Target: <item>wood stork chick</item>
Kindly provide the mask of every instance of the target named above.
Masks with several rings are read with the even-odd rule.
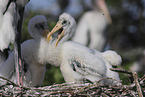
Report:
[[[103,51],[106,43],[105,35],[104,34],[106,33],[104,33],[107,26],[107,25],[112,23],[112,21],[107,8],[105,2],[105,0],[92,0],[94,9],[93,11],[89,11],[87,12],[81,17],[79,22],[76,28],[74,36],[72,37],[72,41],[74,41],[82,44],[89,47],[89,48],[98,50],[99,51]]]
[[[58,32],[62,31],[58,36],[58,37],[56,40],[55,48],[51,51],[57,56],[57,60],[56,57],[52,56],[51,56],[55,62],[60,63],[60,69],[66,82],[69,83],[69,82],[80,81],[84,79],[88,79],[93,82],[96,81],[97,81],[105,77],[107,77],[106,74],[108,69],[106,65],[106,59],[102,56],[100,52],[96,51],[97,50],[90,49],[78,43],[71,41],[67,41],[72,35],[75,29],[76,22],[75,21],[69,14],[65,13],[64,12],[61,16],[60,14],[59,20],[56,25],[52,30],[47,36],[47,40],[49,40],[49,37],[55,33],[57,30]],[[50,43],[53,41],[47,41]],[[105,81],[102,81],[102,83],[105,83]]]
[[[121,55],[119,55],[114,51],[108,50],[104,52],[103,51],[102,55],[110,64],[110,65],[114,66],[118,66],[121,65],[122,60],[120,56]]]
[[[121,55],[119,55],[114,51],[109,50],[107,51],[106,51],[100,54],[103,56],[103,57],[107,67],[107,71],[106,76],[110,78],[116,79],[116,80],[120,81],[119,74],[116,72],[109,70],[113,67],[111,66],[117,66],[121,65],[122,60],[120,56]],[[119,83],[115,81],[108,79],[107,81],[108,83],[117,84],[119,85]]]
[[[30,34],[34,39],[28,40],[22,43],[21,46],[22,50],[21,48],[22,59],[24,64],[23,73],[23,81],[24,86],[40,86],[42,83],[44,78],[45,72],[45,68],[48,58],[46,52],[47,52],[49,47],[50,47],[48,42],[46,40],[44,36],[47,35],[48,30],[47,21],[45,17],[46,16],[39,15],[34,17],[29,21],[28,28],[28,30]],[[9,56],[7,60],[2,65],[0,68],[0,75],[5,77],[13,81],[14,82],[16,82],[16,78],[14,68],[15,61],[14,58],[14,50]],[[1,84],[5,84],[6,81],[0,80],[2,82],[0,82]]]

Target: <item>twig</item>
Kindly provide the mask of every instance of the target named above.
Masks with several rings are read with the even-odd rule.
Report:
[[[5,80],[10,83],[14,86],[22,88],[26,90],[31,90],[32,88],[21,86],[15,83],[4,77],[0,76],[1,79]]]
[[[113,85],[101,84],[96,82],[94,83],[86,83],[78,82],[67,84],[68,83],[57,84],[50,86],[36,88],[32,87],[26,87],[20,86],[8,80],[6,80],[12,84],[15,84],[12,86],[20,87],[24,90],[23,93],[24,96],[42,96],[40,95],[47,96],[53,96],[51,97],[60,96],[92,96],[102,96],[100,95],[109,96],[135,96],[140,95],[138,96],[143,97],[141,93],[139,93],[141,89],[141,88],[136,89],[137,86],[136,83],[130,85]],[[6,88],[8,87],[6,86],[3,87],[7,89],[8,90],[3,92],[5,96],[6,95],[9,95],[8,93],[10,93],[10,95],[20,95],[18,94],[22,93],[18,90],[14,90],[12,91]],[[142,82],[144,79],[144,77],[141,77],[143,78],[139,81],[137,83],[143,85]],[[144,87],[143,89],[142,87],[143,92],[142,90],[143,94],[145,91]],[[111,78],[106,78],[109,79],[113,79]],[[136,76],[137,78],[137,75]]]
[[[14,83],[8,79],[4,77],[0,76],[0,78],[7,81],[13,85],[18,87],[20,86]]]
[[[142,91],[140,85],[138,81],[137,74],[136,72],[132,72],[134,78],[135,84],[137,88],[138,94],[139,92],[139,97],[143,97]]]
[[[133,79],[134,81],[132,72],[124,69],[112,68],[109,69],[116,72],[128,74],[129,80],[130,78],[131,83],[133,83]]]
[[[107,77],[103,78],[96,82],[98,83],[103,80],[108,79],[112,79],[112,82],[113,80],[119,82],[117,83],[121,83],[121,82],[115,79]]]
[[[61,93],[71,93],[69,94],[73,95],[73,92],[71,91],[66,90],[68,91],[61,91],[51,92],[50,95]]]
[[[143,77],[139,80],[144,80],[145,79],[145,75],[143,75]]]
[[[120,73],[124,73],[132,75],[132,72],[130,71],[128,71],[124,69],[112,68],[110,68],[110,70],[115,71]]]

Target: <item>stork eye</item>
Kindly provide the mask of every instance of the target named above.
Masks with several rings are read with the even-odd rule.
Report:
[[[66,24],[67,22],[65,19],[62,23],[62,24]]]
[[[35,27],[39,29],[45,29],[43,24],[36,24]]]
[[[40,26],[39,24],[40,28],[44,29],[44,27],[41,23]]]

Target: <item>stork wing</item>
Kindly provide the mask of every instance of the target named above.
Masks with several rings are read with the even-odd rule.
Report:
[[[90,75],[88,74],[96,76],[101,76],[99,77],[104,76],[98,72],[97,69],[98,68],[94,68],[96,67],[88,64],[82,63],[80,63],[80,62],[76,60],[72,60],[72,62],[71,66],[73,70],[74,71],[80,73],[82,75]]]

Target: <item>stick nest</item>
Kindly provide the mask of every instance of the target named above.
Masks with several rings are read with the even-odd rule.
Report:
[[[8,84],[1,86],[0,87],[0,95],[3,96],[42,96],[59,97],[69,97],[74,96],[81,97],[79,96],[88,97],[108,97],[113,96],[120,97],[124,96],[133,97],[145,97],[145,75],[141,78],[138,77],[136,73],[137,72],[132,72],[122,69],[111,69],[114,71],[122,73],[128,74],[131,81],[129,84],[130,85],[123,85],[120,81],[120,84],[118,85],[110,85],[100,84],[99,81],[94,83],[82,82],[78,82],[67,84],[68,83],[56,84],[49,86],[41,87],[35,88],[37,87],[28,87],[20,86],[16,84],[5,78],[1,77],[0,78],[1,78],[8,81]]]

